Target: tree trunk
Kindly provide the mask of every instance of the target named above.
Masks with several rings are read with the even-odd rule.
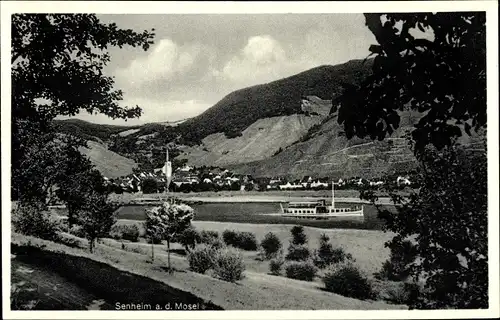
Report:
[[[151,237],[152,253],[152,262],[154,262],[154,237]]]
[[[90,252],[93,253],[94,243],[94,239],[89,239],[89,242]]]
[[[172,271],[170,257],[170,241],[171,240],[167,239],[167,243],[168,257],[168,267],[170,274]]]
[[[68,213],[68,228],[71,229],[71,228],[75,223],[75,211],[73,207],[69,205],[67,205]]]

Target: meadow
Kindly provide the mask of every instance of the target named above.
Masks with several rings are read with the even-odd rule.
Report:
[[[365,310],[406,309],[406,306],[389,304],[383,301],[368,300],[364,301],[346,297],[322,290],[319,281],[308,282],[270,275],[264,267],[268,262],[259,262],[255,257],[256,252],[245,252],[245,277],[236,283],[227,282],[205,275],[190,271],[185,256],[175,253],[175,245],[172,259],[173,273],[167,272],[165,268],[167,261],[166,246],[162,244],[155,245],[155,259],[153,263],[150,258],[151,245],[143,242],[134,243],[105,239],[100,240],[94,253],[90,254],[87,249],[87,240],[62,232],[62,244],[13,233],[12,242],[13,259],[20,259],[26,263],[50,268],[64,276],[69,283],[75,283],[110,304],[117,302],[142,301],[146,303],[154,303],[165,304],[169,301],[175,301],[205,305],[207,309],[246,310]],[[199,229],[221,230],[227,228],[243,230],[256,227],[257,225],[222,224],[217,222],[207,223],[199,222],[194,225]],[[360,242],[353,237],[352,241],[358,243],[361,248],[374,243],[371,237]],[[272,228],[262,228],[258,235],[267,230],[274,230],[284,237],[289,230],[282,226],[282,231]],[[334,239],[349,239],[355,230],[349,230],[344,235]],[[307,229],[312,242],[318,231]],[[371,253],[373,258],[379,256],[378,249]],[[365,255],[361,250],[357,258]],[[69,248],[65,243],[72,244]],[[131,223],[123,220],[119,222]]]

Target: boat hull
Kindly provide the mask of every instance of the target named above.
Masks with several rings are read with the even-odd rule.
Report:
[[[282,213],[269,214],[269,215],[287,218],[303,220],[364,220],[364,214],[363,210],[356,210],[358,211],[344,212],[340,213],[336,212],[320,214],[314,213],[316,214],[304,214],[290,213],[280,212]]]

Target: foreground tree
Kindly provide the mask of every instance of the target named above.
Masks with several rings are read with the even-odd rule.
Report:
[[[408,111],[417,115],[409,139],[419,163],[416,183],[422,187],[406,200],[389,190],[394,203],[400,205],[396,214],[381,209],[380,215],[386,222],[385,229],[397,234],[387,245],[398,252],[408,239],[416,240],[415,251],[417,258],[408,268],[408,274],[415,279],[425,281],[425,289],[409,303],[411,308],[486,308],[488,304],[487,227],[487,179],[485,150],[474,154],[467,153],[455,141],[464,134],[473,135],[472,130],[482,135],[486,127],[486,47],[485,12],[460,12],[456,13],[366,14],[366,23],[379,43],[369,48],[374,55],[373,72],[360,87],[347,88],[344,95],[338,99],[338,122],[344,126],[347,137],[355,136],[382,140],[399,128],[401,111]],[[361,197],[375,200],[373,191],[364,191]],[[414,36],[419,29],[423,36]]]
[[[68,213],[68,219],[69,229],[77,220],[77,213],[86,205],[87,199],[94,192],[107,196],[108,190],[104,184],[104,179],[98,170],[94,169],[90,160],[80,153],[78,149],[71,143],[67,143],[62,147],[63,151],[61,155],[65,160],[61,162],[61,166],[58,171],[61,177],[57,179],[57,189],[56,193],[57,197],[65,203]]]
[[[150,208],[152,209],[147,210],[147,214],[145,223],[146,229],[146,233],[150,239],[152,244],[152,259],[154,262],[154,243],[156,239],[163,239],[167,241],[168,257],[168,267],[171,272],[170,251],[170,244],[175,237],[183,232],[191,226],[191,222],[194,217],[194,211],[190,206],[183,204],[175,204],[168,202],[164,202],[161,206]]]
[[[12,18],[11,74],[12,84],[11,106],[12,114],[12,197],[16,200],[34,198],[44,201],[48,189],[57,184],[59,178],[66,180],[59,170],[64,159],[58,157],[60,147],[52,130],[52,120],[57,116],[74,116],[82,110],[92,113],[101,113],[113,118],[121,118],[125,119],[139,116],[141,112],[140,107],[128,108],[121,107],[118,103],[122,98],[122,91],[113,89],[114,79],[103,74],[103,69],[110,60],[110,56],[107,50],[109,46],[140,46],[146,51],[152,43],[153,33],[146,31],[139,33],[129,30],[119,29],[116,24],[102,24],[94,14],[14,14]]]
[[[78,216],[79,223],[82,227],[89,242],[89,248],[92,253],[94,249],[96,241],[100,238],[108,236],[112,226],[116,223],[115,213],[117,206],[107,201],[107,195],[105,195],[95,192],[87,196],[85,203],[80,209]]]
[[[486,17],[484,12],[459,12],[455,13],[365,14],[366,24],[379,44],[370,46],[371,53],[376,55],[373,62],[373,73],[358,87],[347,87],[345,92],[338,100],[338,122],[343,125],[348,138],[355,136],[382,140],[393,133],[400,125],[402,111],[408,111],[416,114],[417,120],[411,134],[417,156],[429,144],[441,149],[450,144],[464,133],[471,134],[471,129],[478,131],[486,127]]]
[[[423,280],[426,284],[420,295],[410,302],[410,307],[421,309],[466,308],[488,308],[488,264],[487,227],[488,223],[487,200],[487,174],[486,157],[484,153],[470,154],[452,145],[439,152],[434,148],[427,148],[423,154],[416,178],[421,185],[419,193],[414,193],[406,200],[396,193],[391,193],[392,201],[398,205],[396,213],[378,205],[379,216],[386,221],[385,229],[397,234],[387,245],[394,254],[405,249],[408,239],[412,239],[416,246],[411,250],[417,255],[412,262],[404,261],[406,265],[400,265],[402,258],[394,262],[400,273],[408,275],[415,280]],[[371,198],[365,193],[364,198]],[[374,193],[370,191],[372,200]]]

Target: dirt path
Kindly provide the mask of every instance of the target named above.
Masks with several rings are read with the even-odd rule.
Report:
[[[20,261],[14,255],[11,259],[11,294],[15,301],[11,308],[14,310],[24,310],[28,309],[39,310],[111,310],[115,307],[110,303],[92,294],[86,290],[51,271],[42,267]]]

